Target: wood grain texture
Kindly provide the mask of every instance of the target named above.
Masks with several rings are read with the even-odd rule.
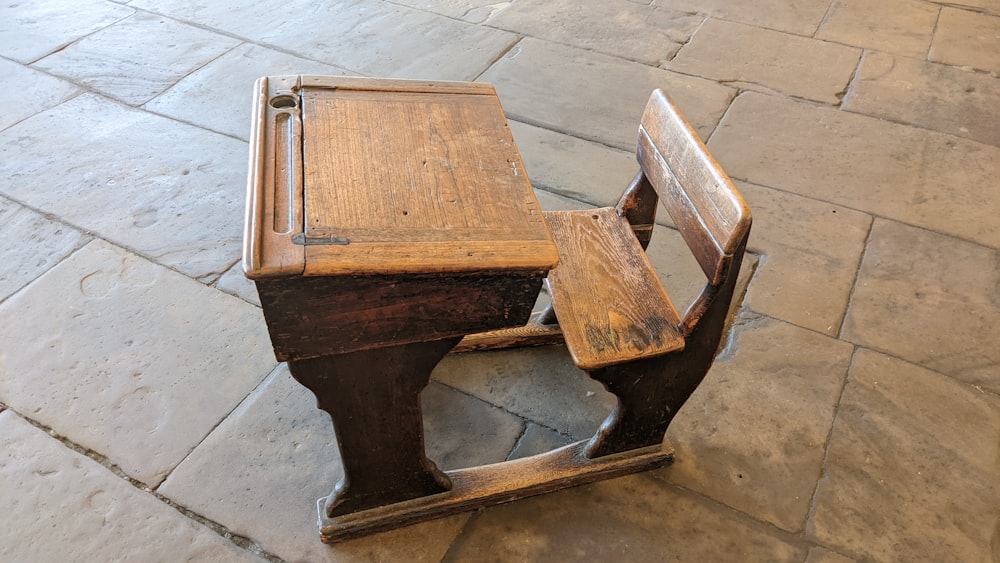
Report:
[[[493,87],[487,84],[316,76],[265,77],[258,82],[251,149],[244,267],[248,277],[408,274],[523,270],[547,270],[559,260]]]
[[[640,127],[637,155],[641,168],[659,194],[662,202],[711,282],[716,285],[720,282],[743,233],[749,228],[751,217],[749,208],[728,177],[711,155],[693,129],[666,94],[661,90],[655,90],[651,96],[644,113]]]
[[[544,325],[529,321],[528,325],[468,335],[461,340],[451,353],[460,353],[504,349],[516,347],[539,346],[564,343],[561,328],[557,325]]]
[[[304,271],[305,254],[303,247],[292,243],[292,237],[302,231],[302,205],[303,195],[301,150],[302,128],[297,105],[273,108],[268,102],[280,96],[296,104],[295,97],[287,94],[295,88],[295,80],[263,77],[256,82],[251,134],[243,260],[244,273],[251,279],[300,274]]]
[[[524,324],[529,318],[545,272],[493,274],[454,276],[431,275],[300,277],[259,279],[256,283],[275,354],[279,361],[294,360],[416,342],[435,340]]]
[[[447,271],[489,268],[484,259],[496,260],[493,268],[546,268],[557,260],[531,186],[496,97],[479,94],[400,92],[305,88],[303,92],[304,150],[306,197],[306,238],[344,238],[350,243],[336,248],[311,248],[307,250],[307,275],[328,275],[317,262],[334,260],[338,271]]]
[[[431,371],[458,341],[457,337],[433,342],[423,342],[289,362],[291,375],[315,394],[318,406],[332,417],[344,475],[326,502],[324,513],[328,516],[350,513],[446,491],[452,486],[447,476],[425,455],[424,432],[419,394],[428,383]]]
[[[673,461],[673,449],[667,445],[660,445],[618,456],[607,456],[597,459],[588,459],[584,453],[586,441],[582,441],[536,456],[496,464],[445,472],[453,486],[449,492],[408,501],[334,518],[326,517],[323,510],[324,498],[319,500],[321,537],[324,542],[330,543],[387,530],[456,513],[508,502],[518,499],[664,466]]]
[[[568,347],[577,366],[587,371],[631,360],[658,356],[684,348],[684,341],[678,329],[679,316],[626,220],[618,215],[612,207],[591,210],[548,212],[545,216],[554,236],[560,257],[560,264],[548,274],[553,305]]]

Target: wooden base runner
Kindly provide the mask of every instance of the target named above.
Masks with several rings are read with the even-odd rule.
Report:
[[[639,472],[666,465],[673,461],[673,448],[667,444],[591,459],[583,455],[589,440],[583,440],[543,454],[517,460],[446,472],[453,487],[447,492],[330,518],[324,514],[325,497],[318,500],[319,524],[322,541],[330,543],[392,529],[461,512],[468,511],[579,485]]]

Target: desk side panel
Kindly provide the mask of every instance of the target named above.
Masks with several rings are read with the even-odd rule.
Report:
[[[546,271],[540,271],[452,276],[417,275],[413,276],[381,276],[299,277],[260,279],[256,282],[276,357],[279,361],[298,360],[388,346],[435,340],[495,329],[522,325],[527,322]]]

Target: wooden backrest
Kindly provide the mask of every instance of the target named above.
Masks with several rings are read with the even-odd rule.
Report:
[[[642,171],[654,189],[712,285],[718,285],[724,280],[731,264],[733,256],[748,235],[751,219],[750,209],[728,177],[711,155],[697,134],[665,93],[657,88],[651,95],[640,123],[637,156]]]

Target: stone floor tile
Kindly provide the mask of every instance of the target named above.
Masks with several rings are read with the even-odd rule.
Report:
[[[726,110],[736,91],[707,80],[686,76],[588,51],[526,37],[478,79],[495,85],[508,116],[513,119],[630,151],[635,151],[638,124],[650,93],[656,88],[662,88],[669,93],[701,136],[707,138]]]
[[[700,13],[728,20],[809,37],[816,31],[828,9],[830,0],[801,0],[794,2],[788,2],[784,0],[654,0],[654,5],[679,11]]]
[[[673,11],[652,6],[643,6],[624,0],[608,0],[588,3],[585,8],[574,0],[518,0],[505,9],[497,12],[486,24],[521,34],[598,52],[654,66],[671,59],[705,19],[701,16]]]
[[[30,63],[108,25],[112,24],[134,13],[131,8],[102,0],[75,0],[72,5],[72,10],[68,10],[65,4],[57,2],[17,2],[0,4],[0,55],[24,63]]]
[[[1000,248],[1000,224],[995,219],[1000,203],[1000,192],[994,189],[1000,170],[1000,148],[939,133],[896,124],[861,115],[804,104],[755,93],[746,93],[737,98],[708,145],[730,177],[773,187],[958,236]]]
[[[945,7],[942,11],[929,56],[929,60],[962,66],[967,66],[997,74],[1000,73],[1000,17]],[[1000,5],[994,9],[1000,15]]]
[[[438,383],[431,383],[421,394],[422,408],[425,421],[427,455],[436,462],[441,469],[449,470],[495,463],[504,461],[513,449],[524,430],[524,424],[521,419],[490,404]]]
[[[517,40],[517,36],[505,31],[474,25],[442,16],[385,2],[353,0],[346,2],[317,4],[306,0],[298,0],[292,3],[289,22],[261,36],[261,41],[296,53],[303,56],[371,76],[448,80],[473,80]]]
[[[853,86],[842,107],[846,110],[904,123],[912,124],[996,146],[1000,145],[1000,78],[962,68],[873,52],[865,55]]]
[[[488,508],[471,520],[446,557],[444,561],[633,561],[637,562],[684,561],[804,561],[806,549],[792,537],[705,499],[642,475],[633,475]]]
[[[94,461],[71,450],[8,410],[0,413],[0,483],[0,507],[5,523],[0,529],[0,559],[7,561],[105,561],[124,560],[147,561],[255,561],[259,559],[115,475]]]
[[[794,533],[803,528],[823,461],[826,443],[853,349],[852,345],[774,320],[749,316],[739,320],[732,338],[701,385],[677,415],[666,436],[676,450],[674,465],[655,471],[654,475],[695,491]]]
[[[259,307],[261,306],[259,295],[253,281],[249,279],[244,275],[242,261],[240,261],[224,273],[215,284],[216,288],[242,299]]]
[[[253,2],[241,3],[237,9],[231,3],[212,0],[130,0],[130,6],[171,17],[179,20],[222,31],[245,38],[257,40],[281,28],[297,26],[299,22],[293,16],[298,12],[303,12],[303,6],[292,0],[257,0]],[[322,8],[317,5],[307,12],[309,13]]]
[[[66,100],[80,92],[77,86],[8,60],[0,59],[0,75],[4,76],[5,83],[18,86],[0,89],[0,105],[4,110],[0,115],[0,131],[34,114],[49,108]]]
[[[37,62],[33,66],[85,85],[106,95],[133,105],[139,105],[151,99],[188,73],[222,54],[238,44],[237,40],[155,15],[142,12],[95,33]]]
[[[458,515],[368,537],[328,546],[320,542],[317,525],[316,500],[329,494],[343,473],[329,416],[316,408],[315,396],[291,378],[286,366],[282,365],[257,389],[171,474],[157,491],[175,502],[225,526],[235,533],[252,538],[267,551],[289,561],[438,561],[467,519],[468,515]],[[468,455],[429,451],[431,456],[458,455],[458,459],[470,459],[482,454],[482,445],[467,443],[461,445]],[[446,429],[448,413],[427,412],[429,431]],[[510,445],[495,450],[502,459]],[[437,396],[449,394],[437,387]],[[440,398],[432,398],[436,407]]]
[[[890,221],[876,220],[858,278],[857,287],[846,319],[843,338],[882,351],[995,392],[1000,392],[1000,349],[996,345],[996,327],[1000,325],[1000,299],[996,290],[1000,285],[1000,251]]]
[[[473,23],[482,23],[494,14],[511,5],[512,1],[484,0],[393,0],[393,3],[399,4],[422,10]]]
[[[101,241],[93,241],[0,305],[0,341],[21,343],[5,349],[0,374],[0,401],[47,426],[76,443],[104,455],[128,475],[151,486],[159,482],[269,371],[275,363],[259,309]]]
[[[895,359],[862,349],[856,356],[835,423],[825,470],[818,488],[809,532],[825,545],[863,560],[988,561],[995,555],[1000,524],[1000,443],[1000,399],[951,379]]]
[[[833,551],[820,547],[812,547],[809,551],[805,563],[854,563],[855,560],[839,554]]]
[[[673,60],[663,67],[678,72],[705,77],[744,89],[769,91],[835,105],[839,103],[854,73],[861,55],[861,49],[717,19],[709,19]]]
[[[510,128],[533,186],[598,206],[612,206],[616,204],[638,170],[635,151],[624,151],[549,130],[510,120]]]
[[[737,186],[747,200],[754,216],[749,245],[751,250],[763,256],[746,297],[747,306],[757,312],[832,336],[839,333],[872,220],[870,216],[842,207],[763,187],[737,182]]]
[[[8,200],[0,198],[0,238],[4,243],[0,248],[0,263],[3,267],[0,271],[0,303],[4,300],[67,256],[82,244],[86,239],[79,231],[46,218],[31,210]]]
[[[589,438],[615,406],[616,401],[600,384],[592,380],[574,366],[564,346],[547,346],[536,348],[525,348],[502,351],[467,353],[447,356],[433,372],[432,379],[462,391],[525,418],[577,439]]]
[[[6,178],[0,192],[37,209],[52,214],[80,228],[91,231],[123,247],[130,248],[190,276],[211,282],[237,260],[241,253],[246,177],[247,148],[245,143],[137,110],[130,110],[107,99],[85,94],[26,120],[0,133],[0,177]]]
[[[856,2],[845,0],[835,0],[815,37],[821,39],[907,56],[922,58],[926,56],[937,21],[939,8],[936,4],[915,0],[884,0],[877,2]]]
[[[546,428],[534,423],[529,423],[514,449],[510,454],[509,459],[518,459],[528,457],[553,450],[571,443],[572,439],[553,430]]]
[[[297,57],[251,44],[243,44],[189,75],[166,91],[144,105],[145,109],[232,136],[247,140],[250,132],[254,80],[266,75],[301,74],[348,75],[353,74],[340,68]]]

